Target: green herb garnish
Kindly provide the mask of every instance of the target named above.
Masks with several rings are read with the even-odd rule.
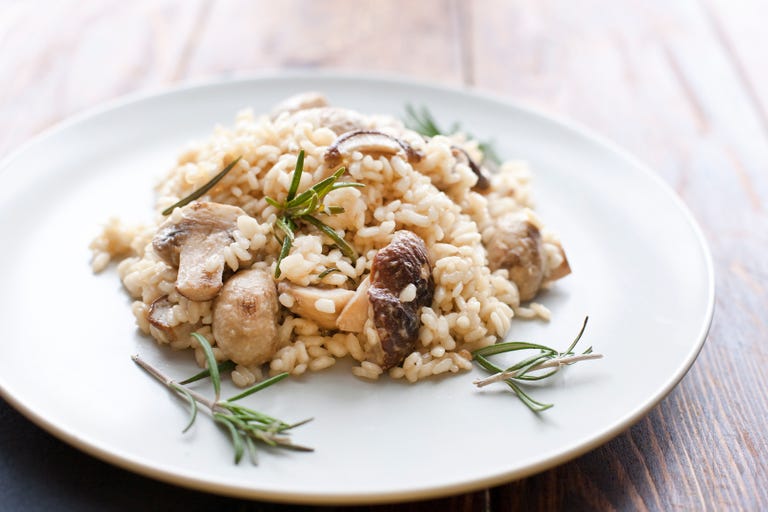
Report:
[[[428,108],[424,106],[417,110],[413,105],[407,104],[405,108],[406,111],[405,122],[406,127],[423,135],[429,137],[433,137],[439,135],[454,133],[461,130],[460,123],[453,123],[448,130],[442,130],[438,125]],[[485,158],[496,165],[500,165],[501,161],[491,141],[479,141],[478,146]],[[467,133],[468,138],[475,138],[471,134]]]
[[[208,368],[206,368],[198,373],[178,383],[184,385],[201,380],[210,376],[210,372]],[[228,360],[218,363],[217,368],[219,374],[229,371],[234,370],[235,366],[236,366],[234,362]]]
[[[167,216],[176,208],[186,206],[186,205],[202,196],[212,188],[235,166],[242,157],[243,156],[239,156],[229,164],[221,171],[210,180],[198,189],[169,207],[162,211],[162,215]]]
[[[320,273],[317,277],[318,279],[322,279],[328,275],[334,272],[340,272],[339,268],[334,267],[330,267]]]
[[[221,379],[218,371],[223,366],[216,363],[210,344],[204,336],[193,333],[205,352],[209,372],[205,376],[202,372],[182,382],[190,382],[207,376],[211,378],[216,398],[211,400],[197,392],[171,379],[137,355],[132,356],[133,361],[155,378],[188,402],[190,407],[190,418],[183,432],[187,431],[195,422],[199,403],[207,407],[211,417],[228,432],[233,446],[235,464],[240,462],[247,446],[252,462],[256,463],[257,444],[261,443],[273,447],[304,451],[312,451],[314,449],[292,443],[286,432],[311,420],[290,424],[241,405],[235,402],[286,378],[289,374],[284,372],[263,381],[226,400],[220,400]]]
[[[317,215],[331,215],[343,213],[344,209],[339,206],[324,205],[324,200],[326,195],[333,190],[349,187],[364,187],[363,184],[337,181],[346,172],[344,167],[339,168],[329,177],[319,182],[302,193],[297,195],[303,169],[305,151],[301,150],[298,156],[288,193],[284,201],[280,202],[270,197],[265,197],[266,202],[279,210],[279,215],[274,224],[275,228],[275,235],[282,247],[276,263],[275,278],[281,276],[280,263],[289,254],[295,237],[295,233],[300,223],[309,224],[315,227],[331,239],[344,255],[354,261],[357,256],[353,248],[332,228],[317,218]]]
[[[585,360],[603,358],[601,354],[593,354],[591,346],[579,355],[573,351],[581,338],[587,326],[588,317],[586,317],[580,331],[569,347],[564,352],[560,352],[553,348],[533,343],[512,341],[500,343],[476,350],[472,353],[474,361],[485,370],[494,375],[474,381],[475,386],[482,387],[495,382],[505,382],[525,405],[529,407],[533,412],[540,412],[553,407],[554,404],[547,404],[537,401],[524,392],[520,385],[527,382],[543,380],[554,375],[561,367]],[[539,352],[505,369],[499,367],[488,360],[488,356],[523,350],[535,350]]]

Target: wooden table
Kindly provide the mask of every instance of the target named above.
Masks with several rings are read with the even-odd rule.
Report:
[[[571,117],[606,135],[647,162],[686,202],[702,226],[712,249],[717,275],[717,310],[708,340],[696,364],[678,387],[644,419],[609,443],[565,465],[508,485],[442,500],[370,508],[378,510],[762,510],[768,509],[768,320],[768,64],[768,3],[751,0],[582,0],[557,0],[285,1],[164,0],[27,2],[6,0],[0,4],[0,154],[4,154],[53,123],[104,100],[132,92],[156,89],[189,80],[285,68],[316,68],[395,73],[445,84],[471,86]],[[100,510],[123,509],[191,510],[291,510],[295,507],[248,502],[199,493],[148,480],[100,462],[54,439],[0,401],[0,509]]]

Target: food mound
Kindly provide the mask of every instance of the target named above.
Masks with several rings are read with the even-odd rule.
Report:
[[[470,369],[472,350],[496,343],[508,332],[512,317],[549,317],[547,308],[531,301],[541,288],[571,272],[562,247],[531,210],[528,169],[520,163],[507,162],[490,171],[476,142],[462,134],[423,136],[396,119],[329,106],[322,94],[304,93],[280,103],[271,114],[255,117],[251,111],[240,112],[233,128],[217,127],[210,139],[184,152],[156,189],[156,219],[151,225],[128,226],[112,218],[92,244],[94,271],[103,270],[112,259],[120,259],[117,269],[123,284],[134,300],[132,308],[140,330],[175,349],[193,349],[199,366],[205,366],[205,353],[191,333],[196,332],[210,340],[217,360],[235,362],[232,378],[236,385],[247,386],[264,377],[263,372],[300,374],[325,369],[347,355],[359,363],[352,372],[359,377],[375,379],[384,372],[412,382],[433,375]],[[197,191],[194,201],[176,203]]]

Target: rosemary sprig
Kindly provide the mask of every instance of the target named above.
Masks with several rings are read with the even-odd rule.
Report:
[[[162,215],[167,216],[176,208],[186,206],[186,205],[202,196],[212,188],[238,163],[242,156],[239,156],[229,164],[221,171],[205,184],[187,196],[162,211]]]
[[[219,398],[221,383],[219,371],[222,365],[216,363],[210,344],[205,337],[195,333],[198,341],[205,352],[208,369],[207,375],[200,373],[182,382],[189,382],[210,376],[217,398],[211,400],[194,390],[190,389],[166,376],[159,370],[137,355],[132,356],[132,360],[156,379],[188,401],[190,408],[190,418],[183,432],[189,430],[196,420],[199,403],[207,407],[210,416],[226,430],[230,436],[235,455],[234,460],[236,464],[240,462],[247,446],[251,461],[256,463],[257,442],[273,447],[304,451],[313,451],[313,449],[293,443],[286,432],[311,420],[311,419],[291,424],[246,407],[235,402],[276,383],[288,376],[285,372],[258,383],[242,392],[225,400]]]
[[[579,355],[573,351],[584,334],[589,318],[585,317],[582,327],[570,346],[564,352],[539,344],[515,341],[500,343],[473,351],[473,358],[476,363],[492,375],[483,379],[474,380],[475,386],[482,387],[497,382],[505,382],[525,405],[529,407],[533,412],[541,412],[550,408],[554,405],[540,402],[532,398],[522,389],[521,385],[527,382],[543,380],[554,375],[561,367],[585,360],[603,358],[602,354],[593,354],[591,346]],[[538,352],[505,369],[501,368],[489,361],[488,357],[493,355],[523,350],[534,350]]]
[[[405,105],[406,115],[404,120],[406,127],[423,135],[429,137],[433,137],[437,135],[448,134],[454,133],[462,129],[460,124],[456,122],[452,124],[448,130],[442,130],[427,107],[423,106],[419,109],[410,104]],[[496,165],[501,165],[501,160],[496,151],[492,141],[481,141],[477,144],[484,156],[484,158]],[[468,138],[475,138],[471,134],[467,133]]]
[[[352,247],[332,228],[317,218],[317,215],[333,215],[343,213],[345,208],[333,205],[324,205],[324,199],[328,193],[337,189],[349,187],[364,187],[363,184],[338,181],[345,172],[345,168],[341,167],[330,176],[322,180],[303,192],[299,194],[298,190],[304,165],[304,150],[300,150],[287,195],[284,201],[280,202],[270,197],[265,197],[266,202],[279,210],[279,215],[274,224],[275,228],[275,235],[282,246],[276,263],[275,278],[281,277],[280,263],[290,252],[299,224],[308,224],[313,226],[330,238],[343,254],[352,260],[356,259],[357,255]],[[278,231],[282,233],[282,237],[278,235]]]

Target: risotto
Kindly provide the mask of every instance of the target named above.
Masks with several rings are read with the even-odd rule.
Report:
[[[237,386],[248,386],[270,374],[286,372],[296,375],[330,368],[340,357],[355,359],[354,375],[374,380],[384,373],[413,382],[434,375],[470,369],[472,350],[496,343],[509,331],[512,318],[550,317],[547,308],[532,301],[540,289],[571,272],[558,238],[545,227],[531,208],[529,170],[520,162],[506,162],[489,172],[478,144],[461,133],[426,137],[409,129],[398,119],[329,106],[322,94],[308,93],[287,99],[271,113],[257,116],[248,109],[238,114],[233,127],[216,127],[209,139],[183,152],[174,166],[156,186],[156,221],[147,225],[128,225],[111,218],[92,245],[94,271],[101,271],[114,259],[123,285],[133,299],[132,310],[140,330],[172,348],[193,350],[198,365],[205,366],[205,355],[192,334],[198,332],[210,341],[217,359],[235,362],[232,379]],[[210,182],[218,173],[224,176],[186,205],[169,208]]]

